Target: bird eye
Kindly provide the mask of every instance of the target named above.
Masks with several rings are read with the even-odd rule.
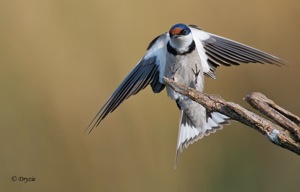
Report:
[[[189,32],[185,29],[181,30],[180,34],[183,35],[187,35],[188,33]]]

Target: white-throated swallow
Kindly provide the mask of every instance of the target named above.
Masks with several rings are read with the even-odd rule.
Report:
[[[277,57],[232,40],[203,31],[198,27],[194,25],[176,24],[169,31],[162,34],[155,38],[149,45],[146,53],[120,85],[96,115],[88,127],[90,133],[109,113],[114,111],[122,102],[131,96],[136,94],[141,90],[150,85],[154,93],[160,93],[166,86],[166,91],[171,99],[175,100],[177,105],[181,112],[179,131],[176,152],[176,161],[178,156],[178,152],[186,148],[192,143],[203,137],[208,135],[222,128],[222,124],[229,124],[228,117],[220,113],[206,110],[203,106],[174,91],[169,87],[164,85],[163,80],[164,77],[170,78],[181,84],[195,89],[201,92],[204,90],[204,75],[216,79],[216,68],[223,65],[224,66],[238,65],[242,63],[263,63],[281,65],[285,63],[285,61]]]

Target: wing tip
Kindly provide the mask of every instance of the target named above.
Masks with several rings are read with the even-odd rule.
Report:
[[[84,132],[85,135],[86,133],[89,134],[93,131],[93,129],[97,127],[103,119],[98,118],[97,120],[95,119],[99,116],[97,114],[86,128]]]

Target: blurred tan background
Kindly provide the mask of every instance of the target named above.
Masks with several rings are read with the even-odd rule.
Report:
[[[180,22],[195,24],[207,31],[242,42],[290,61],[288,67],[278,67],[267,65],[244,65],[240,67],[218,68],[216,80],[206,79],[206,92],[220,95],[224,98],[250,108],[242,99],[250,91],[261,91],[280,105],[300,116],[300,105],[299,101],[300,47],[300,0],[279,1],[265,0],[240,1],[236,0],[222,1],[196,0],[176,1],[154,0],[150,1],[54,0],[0,0],[0,84],[1,88],[0,101],[0,191],[210,191],[214,192],[223,191],[300,191],[300,159],[297,155],[277,147],[257,132],[239,123],[234,122],[223,130],[201,140],[192,145],[180,155],[177,171],[173,170],[179,118],[179,112],[174,102],[168,99],[165,93],[155,94],[148,88],[127,101],[105,119],[101,125],[90,134],[83,133],[95,114],[137,62],[142,57],[149,42],[160,33],[167,31],[174,24]],[[11,181],[12,176],[35,177],[36,181],[27,183]]]

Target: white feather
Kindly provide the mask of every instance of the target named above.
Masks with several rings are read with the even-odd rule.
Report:
[[[222,128],[222,124],[227,123],[229,122],[227,120],[230,118],[220,113],[216,112],[212,112],[211,115],[211,117],[209,117],[206,125],[206,130],[213,130],[215,128]]]
[[[219,124],[225,121],[224,120],[224,119],[228,119],[228,117],[219,113],[215,112],[214,111],[211,115],[214,121]]]
[[[193,38],[195,42],[198,53],[202,63],[203,69],[204,72],[206,73],[210,72],[210,68],[208,63],[207,62],[208,59],[204,49],[204,47],[201,41],[209,39],[210,37],[209,33],[205,32],[201,30],[190,27],[191,30],[193,35]]]
[[[160,82],[163,83],[163,78],[165,73],[166,55],[167,52],[166,47],[168,46],[166,46],[170,38],[169,37],[169,33],[165,33],[161,35],[151,47],[147,52],[144,57],[144,59],[148,59],[154,56],[156,56],[157,62],[155,63],[159,65],[160,78]]]
[[[208,129],[206,130],[211,129],[215,127],[218,127],[218,124],[215,122],[210,118],[209,117],[207,122],[206,126],[207,124],[206,129]]]
[[[201,133],[200,130],[195,128],[196,127],[189,126],[186,124],[181,124],[180,129],[179,127],[179,132],[177,144],[177,150],[181,148],[181,146],[183,143],[196,137]],[[186,145],[185,147],[187,147]]]
[[[210,135],[208,134],[213,133],[217,130],[222,128],[222,124],[226,122],[229,118],[226,116],[220,113],[216,112],[212,112],[210,117],[208,118],[204,127],[201,127],[197,128],[193,126],[191,126],[187,124],[180,124],[178,136],[177,147],[177,152],[178,150],[182,151],[183,148],[187,148],[189,144],[191,144],[195,141],[199,140],[200,139],[205,135]]]

